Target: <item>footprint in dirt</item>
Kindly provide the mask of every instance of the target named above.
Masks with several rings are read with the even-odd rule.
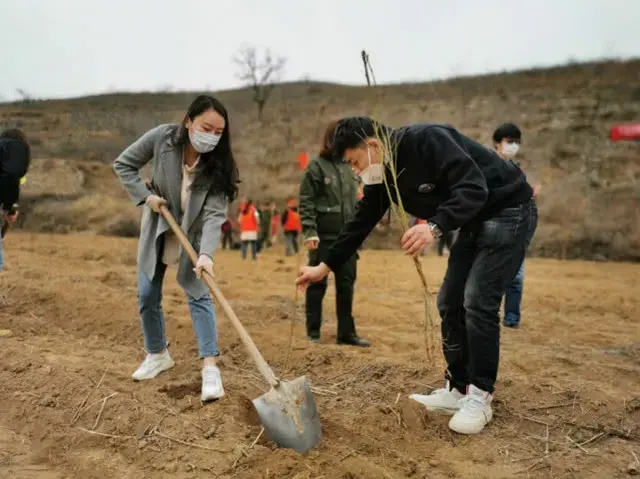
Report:
[[[201,387],[201,383],[200,379],[195,377],[190,379],[170,382],[164,385],[158,389],[158,392],[164,393],[168,396],[174,399],[181,399],[186,396],[196,396],[200,394]]]

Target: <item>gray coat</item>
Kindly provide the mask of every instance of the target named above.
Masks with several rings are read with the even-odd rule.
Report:
[[[153,159],[152,182],[159,196],[167,199],[167,207],[185,232],[196,252],[209,254],[213,259],[221,234],[221,226],[227,217],[228,201],[223,192],[211,192],[204,188],[191,189],[184,216],[181,211],[180,200],[182,177],[182,147],[173,146],[171,139],[181,125],[164,124],[150,130],[121,153],[115,161],[113,167],[123,185],[136,206],[143,205],[143,209],[137,259],[139,270],[152,279],[155,273],[157,261],[160,261],[159,252],[165,233],[170,227],[163,217],[152,210],[145,202],[145,198],[151,193],[141,178],[140,169]],[[191,297],[198,299],[208,292],[206,284],[195,276],[192,263],[187,255],[180,246],[177,276],[178,282]]]

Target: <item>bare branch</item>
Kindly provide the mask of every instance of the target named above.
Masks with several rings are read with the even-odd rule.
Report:
[[[274,88],[275,84],[280,78],[287,60],[283,57],[274,57],[269,49],[265,49],[262,59],[258,59],[258,54],[255,47],[249,46],[241,49],[232,59],[235,65],[238,67],[237,78],[244,82],[253,92],[253,102],[257,105],[259,119],[261,119],[264,107],[270,95]]]

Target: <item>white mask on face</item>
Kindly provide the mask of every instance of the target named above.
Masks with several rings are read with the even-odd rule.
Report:
[[[365,185],[372,185],[381,184],[383,181],[383,166],[381,163],[373,164],[372,165],[370,151],[368,147],[367,150],[369,163],[368,167],[362,170],[359,175]]]
[[[199,153],[207,153],[213,150],[217,145],[221,137],[222,136],[218,135],[207,133],[197,130],[189,130],[189,135],[190,141],[194,149]]]
[[[512,158],[516,155],[519,150],[520,145],[519,144],[514,142],[515,143],[503,143],[502,150],[503,155],[508,158]]]

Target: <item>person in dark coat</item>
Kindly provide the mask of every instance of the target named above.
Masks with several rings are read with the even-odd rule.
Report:
[[[304,243],[308,250],[309,265],[316,265],[320,263],[339,234],[343,226],[354,215],[358,194],[358,180],[351,167],[339,157],[333,156],[332,145],[336,122],[332,122],[326,129],[322,149],[318,156],[310,161],[302,177],[300,188],[300,214]],[[352,311],[358,254],[354,252],[335,272],[336,308],[338,329],[337,344],[370,347],[370,341],[357,335]],[[320,342],[323,302],[327,287],[327,282],[325,278],[307,287],[305,304],[307,337],[313,342]]]
[[[30,146],[25,135],[21,130],[13,128],[3,131],[0,135],[0,229],[2,233],[0,237],[0,270],[2,270],[4,262],[3,257],[3,238],[6,233],[8,225],[14,223],[18,216],[18,206],[20,191],[20,185],[28,170],[31,159]]]
[[[415,394],[410,397],[433,411],[442,411],[453,415],[449,423],[450,429],[463,434],[478,434],[492,418],[491,404],[498,370],[500,335],[500,303],[508,284],[514,277],[524,257],[527,236],[536,206],[532,199],[532,189],[519,167],[504,160],[494,151],[465,136],[451,126],[426,123],[392,129],[366,117],[350,117],[339,121],[333,143],[334,154],[345,159],[359,174],[366,186],[353,218],[345,225],[320,265],[301,267],[296,283],[302,288],[321,280],[348,260],[393,203],[401,201],[407,213],[429,221],[410,227],[401,238],[401,245],[407,255],[416,255],[446,231],[459,230],[458,237],[451,250],[448,266],[438,298],[438,307],[442,320],[443,351],[448,366],[445,373],[446,386],[427,395]],[[394,148],[390,157],[385,157],[385,137]],[[392,175],[391,164],[395,165],[396,177]],[[390,185],[390,195],[384,182]]]

